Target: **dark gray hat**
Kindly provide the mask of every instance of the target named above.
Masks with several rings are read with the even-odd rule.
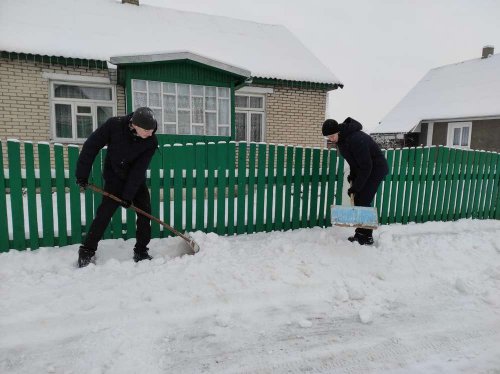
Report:
[[[340,130],[340,125],[335,120],[331,119],[328,119],[324,121],[322,128],[322,132],[323,136],[328,136],[339,132]]]
[[[154,112],[150,108],[146,107],[138,107],[133,113],[131,121],[132,121],[132,124],[142,128],[146,130],[155,130],[157,127],[157,122],[154,116]]]

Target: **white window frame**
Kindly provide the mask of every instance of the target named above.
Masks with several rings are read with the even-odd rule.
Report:
[[[249,93],[240,91],[235,94],[235,113],[242,113],[246,114],[247,133],[246,134],[246,142],[250,142],[251,128],[251,113],[262,114],[261,142],[265,142],[266,126],[266,94],[261,94]],[[250,102],[250,97],[255,97],[262,98],[262,108],[245,108],[236,106],[236,96],[242,96],[249,97],[249,104]],[[237,126],[235,121],[235,127]]]
[[[188,136],[192,135],[197,136],[231,136],[231,91],[230,87],[211,86],[196,84],[155,81],[140,79],[131,79],[132,107],[134,111],[136,109],[134,93],[137,92],[146,93],[146,105],[149,105],[149,82],[156,82],[160,83],[161,91],[160,90],[162,108],[155,107],[151,109],[158,109],[162,111],[162,122],[159,126],[158,134],[173,135],[179,135]],[[163,98],[164,95],[174,95],[164,91],[163,83],[169,83],[175,85],[176,109],[176,123],[175,121],[176,130],[175,134],[169,133],[165,133],[165,125],[174,125],[174,122],[166,122],[164,117]],[[193,97],[203,97],[203,115],[204,123],[193,123]],[[190,111],[190,134],[179,134],[179,110]],[[189,86],[189,108],[178,108],[178,96],[179,90],[178,86],[182,84]],[[219,124],[219,100],[223,100],[227,100],[229,104],[229,124]],[[206,92],[208,87],[212,87],[215,88],[216,94],[215,98],[216,102],[216,109],[212,110],[206,110]],[[216,121],[217,135],[207,134],[206,113],[216,113]],[[135,89],[137,81],[146,82],[146,92]],[[193,95],[193,86],[198,86],[203,87],[203,96],[199,95]],[[193,134],[193,127],[201,128],[199,127],[204,126],[204,134]],[[228,90],[228,96],[227,98],[219,96],[219,89],[223,89]],[[222,135],[220,134],[222,127],[228,131],[228,135]]]
[[[449,124],[448,122],[447,142],[447,146],[449,147],[466,149],[470,149],[471,142],[472,128],[472,122],[450,122]],[[458,145],[453,145],[454,130],[457,128],[463,129],[461,128],[468,127],[469,129],[467,144],[466,146]],[[460,142],[461,144],[462,134],[462,130],[461,132],[460,138]]]
[[[77,128],[76,124],[77,116],[77,106],[90,106],[93,123],[92,131],[97,130],[97,106],[105,106],[112,107],[112,116],[116,116],[117,111],[116,98],[116,85],[96,83],[92,82],[92,77],[89,77],[90,82],[79,80],[51,80],[49,87],[50,122],[50,128],[51,140],[57,142],[66,143],[70,142],[80,144],[84,143],[86,139],[81,138],[77,138]],[[91,87],[111,89],[112,99],[111,101],[103,100],[94,100],[63,98],[55,98],[55,84],[63,85],[70,85],[86,87]],[[71,105],[72,121],[72,138],[61,138],[56,136],[56,124],[55,105],[57,104]]]

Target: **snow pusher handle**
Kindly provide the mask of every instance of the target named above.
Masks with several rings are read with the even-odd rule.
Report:
[[[130,208],[152,220],[158,223],[167,229],[174,234],[182,238],[189,246],[193,252],[193,254],[198,252],[200,248],[198,244],[187,234],[183,234],[171,226],[165,223],[159,219],[137,207],[132,204]],[[93,191],[101,194],[107,197],[112,199],[121,204],[123,200],[112,194],[103,190],[95,185],[88,183],[87,187]]]

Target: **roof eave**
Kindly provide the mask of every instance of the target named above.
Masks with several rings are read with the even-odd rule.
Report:
[[[142,63],[150,63],[181,60],[190,60],[228,72],[248,79],[252,75],[249,70],[232,65],[187,51],[181,51],[177,52],[171,52],[140,55],[115,56],[111,57],[110,62],[115,65],[137,64]]]

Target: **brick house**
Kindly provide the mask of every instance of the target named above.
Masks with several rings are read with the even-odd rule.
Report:
[[[500,152],[500,54],[494,54],[493,46],[485,46],[481,58],[440,67],[430,70],[386,116],[371,134],[384,146],[443,145],[447,146]]]
[[[0,138],[79,144],[110,116],[124,114],[144,105],[153,107],[160,125],[158,133],[162,143],[230,140],[263,142],[311,146],[324,146],[320,131],[325,116],[327,92],[344,86],[300,41],[283,26],[263,24],[229,18],[155,7],[128,0],[56,0],[45,2],[19,0],[0,3]]]

